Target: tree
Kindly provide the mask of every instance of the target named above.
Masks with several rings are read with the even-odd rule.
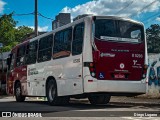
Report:
[[[14,33],[16,24],[16,21],[13,20],[12,15],[13,14],[5,15],[7,14],[3,15],[0,19],[0,42],[4,44],[4,46],[8,45],[12,42],[15,42],[15,37]]]
[[[33,31],[33,29],[25,26],[19,26],[15,31],[15,37],[17,42],[22,42],[22,41],[25,35],[26,36],[28,34],[32,33]]]
[[[160,53],[160,26],[158,24],[154,24],[152,25],[148,28],[146,29],[146,33],[148,48],[148,52],[151,53]]]
[[[30,28],[25,26],[18,26],[20,27],[16,28],[17,21],[15,21],[12,17],[13,13],[9,14],[4,14],[4,15],[0,17],[0,43],[3,43],[4,47],[2,49],[3,52],[8,51],[9,51],[16,45],[21,42],[22,42],[24,36],[26,36],[28,34],[33,32],[34,31]]]

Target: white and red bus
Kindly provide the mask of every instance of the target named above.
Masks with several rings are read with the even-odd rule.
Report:
[[[25,97],[46,96],[50,104],[53,105],[67,103],[71,97],[78,98],[88,98],[91,104],[104,104],[109,102],[111,96],[116,95],[132,96],[146,93],[146,85],[147,87],[146,79],[147,63],[148,63],[146,42],[144,26],[142,23],[120,17],[110,16],[87,16],[71,23],[39,36],[24,42],[16,46],[12,51],[9,60],[8,58],[9,71],[7,85],[7,92],[16,96],[16,101],[21,102],[25,100]]]

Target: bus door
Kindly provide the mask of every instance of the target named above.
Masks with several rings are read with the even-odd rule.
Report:
[[[6,81],[6,85],[7,91],[6,89],[8,95],[9,94],[13,94],[13,83],[14,81],[13,70],[15,66],[16,56],[15,50],[13,50],[11,54],[10,54],[8,59],[7,57],[7,63],[8,67],[7,69],[7,73],[6,77],[7,76]]]
[[[28,83],[27,85],[28,95],[37,95],[37,89],[36,91],[37,85],[37,76],[36,76],[38,72],[37,73],[36,65],[37,55],[37,51],[38,41],[36,40],[32,42],[31,42],[27,45],[26,56],[26,62],[28,71],[27,76],[27,83]]]
[[[26,95],[27,93],[27,65],[25,65],[25,56],[26,48],[26,44],[22,44],[24,45],[19,46],[17,50],[16,65],[15,69],[14,70],[14,79],[16,80],[20,80],[22,92],[22,95]]]

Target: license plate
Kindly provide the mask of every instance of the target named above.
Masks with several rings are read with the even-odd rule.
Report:
[[[117,78],[123,79],[121,78],[125,78],[125,75],[123,74],[114,74],[114,78],[119,79]]]

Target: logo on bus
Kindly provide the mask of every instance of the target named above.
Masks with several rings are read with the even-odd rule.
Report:
[[[101,53],[100,56],[103,57],[115,57],[115,54],[109,53]]]
[[[104,79],[105,74],[102,72],[99,73],[99,78],[102,79]]]
[[[125,66],[122,62],[120,65],[121,70],[122,68],[123,70]]]

